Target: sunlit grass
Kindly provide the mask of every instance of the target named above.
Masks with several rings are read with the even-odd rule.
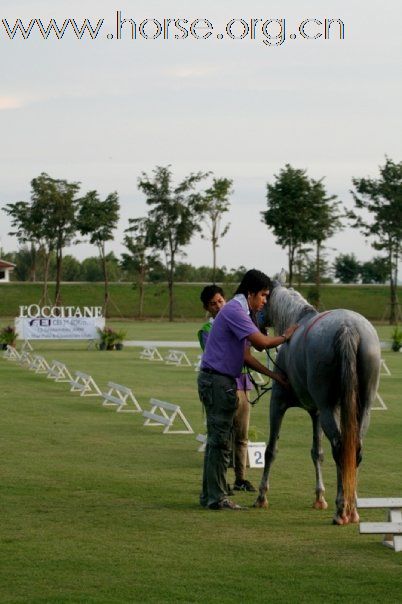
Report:
[[[34,344],[39,354],[65,362],[71,371],[80,370],[91,374],[103,391],[109,379],[132,388],[142,407],[147,407],[151,396],[179,404],[195,430],[194,435],[161,435],[161,428],[144,427],[140,414],[124,415],[102,406],[100,398],[86,398],[70,392],[67,384],[56,383],[4,359],[0,359],[0,401],[2,412],[1,464],[2,468],[1,492],[2,508],[0,601],[9,603],[142,602],[322,602],[399,602],[402,591],[402,556],[382,546],[380,535],[359,535],[357,526],[333,527],[331,523],[335,496],[335,470],[327,441],[324,469],[329,510],[322,512],[313,511],[314,473],[310,458],[311,430],[309,415],[300,410],[290,410],[285,418],[271,481],[270,509],[266,511],[250,509],[240,513],[205,511],[198,506],[202,459],[194,436],[205,429],[196,390],[196,372],[190,367],[174,367],[139,359],[140,348],[126,348],[120,352],[87,351],[84,343],[41,343]],[[380,391],[389,410],[373,412],[371,425],[364,444],[364,456],[359,479],[360,496],[401,496],[402,456],[402,355],[388,352],[383,354],[392,375],[382,377]],[[267,438],[268,398],[264,397],[252,411],[251,424],[261,440]],[[193,340],[196,323],[181,328],[178,339]],[[364,519],[383,520],[383,511],[363,511]],[[237,493],[236,500],[243,504],[252,504],[253,495]],[[248,471],[248,478],[258,484],[261,470]],[[170,327],[160,326],[165,339],[174,339]],[[199,351],[195,348],[186,350],[193,361]]]

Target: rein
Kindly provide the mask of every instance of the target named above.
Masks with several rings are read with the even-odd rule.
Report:
[[[251,373],[251,371],[249,367],[247,367],[247,374],[249,378],[257,393],[257,397],[254,399],[249,401],[249,402],[251,406],[255,406],[259,400],[263,395],[271,390],[272,390],[272,386],[269,386],[270,382],[270,380],[268,380],[265,384],[261,385],[256,382]]]
[[[269,378],[265,384],[261,385],[257,383],[252,375],[251,371],[249,367],[247,367],[247,374],[257,393],[257,397],[253,400],[248,402],[253,406],[258,402],[261,397],[272,389],[272,385],[270,385],[271,379]],[[272,364],[277,368],[283,373],[281,369],[276,362],[271,356],[269,349],[265,349],[267,355]]]

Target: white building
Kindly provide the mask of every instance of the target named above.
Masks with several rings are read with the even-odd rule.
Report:
[[[9,282],[10,280],[10,275],[11,271],[15,269],[15,264],[5,261],[0,259],[0,284],[2,283]]]

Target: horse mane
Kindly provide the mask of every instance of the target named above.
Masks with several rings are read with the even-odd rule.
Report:
[[[312,312],[317,313],[316,309],[305,300],[301,294],[292,288],[287,288],[280,286],[275,286],[270,293],[269,306],[270,321],[274,327],[275,333],[280,334],[284,332],[288,326],[298,322],[303,316]]]

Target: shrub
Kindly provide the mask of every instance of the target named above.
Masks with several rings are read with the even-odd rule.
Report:
[[[6,345],[15,346],[16,337],[16,332],[14,327],[12,326],[8,326],[3,328],[0,332],[0,344],[3,349],[4,349],[8,346]]]
[[[391,335],[392,339],[392,342],[391,347],[393,351],[398,352],[399,352],[402,347],[402,330],[397,326],[396,326]]]
[[[116,331],[110,328],[105,327],[104,329],[97,329],[100,336],[99,347],[100,350],[111,350],[115,349],[117,350],[121,350],[123,346],[123,342],[126,332],[122,330]]]

